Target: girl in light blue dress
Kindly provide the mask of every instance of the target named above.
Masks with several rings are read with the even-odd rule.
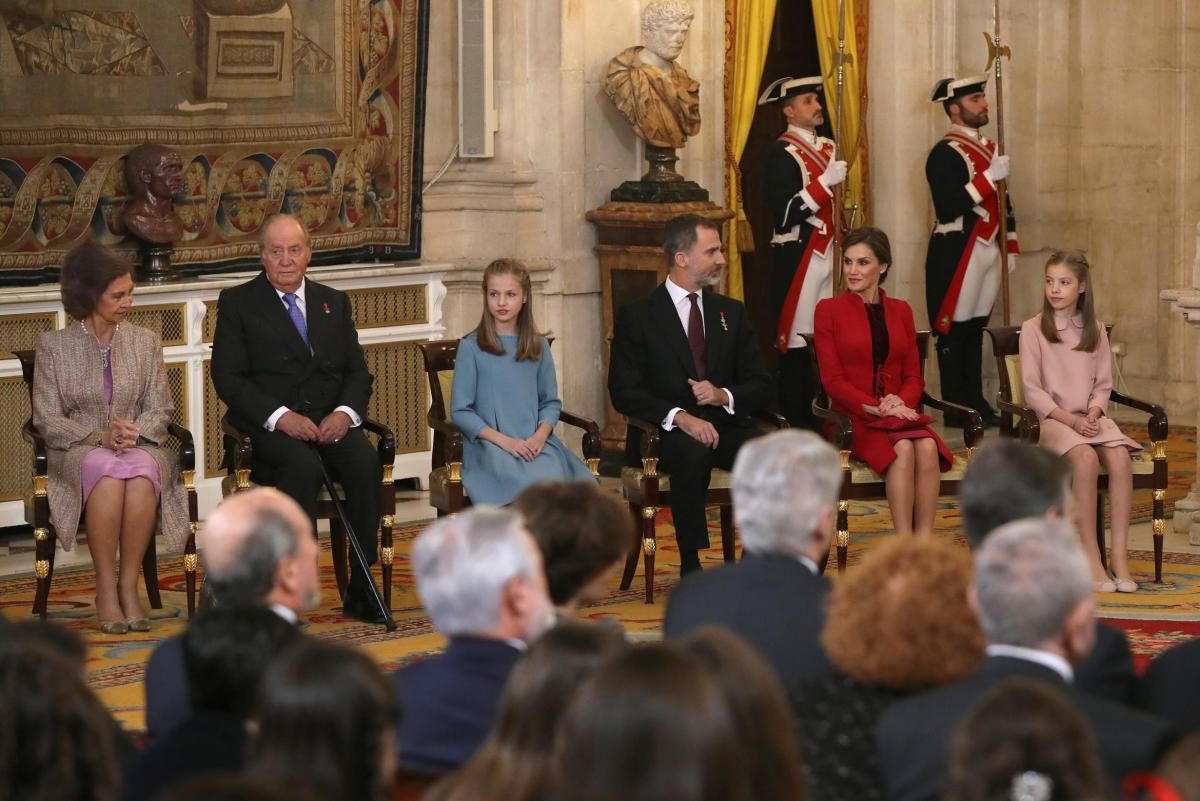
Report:
[[[498,259],[485,268],[483,279],[485,308],[476,330],[459,340],[450,405],[453,422],[464,432],[463,482],[472,504],[510,504],[526,486],[541,480],[594,480],[586,466],[553,434],[561,409],[550,345],[534,326],[531,304],[531,282],[526,268],[516,259]]]

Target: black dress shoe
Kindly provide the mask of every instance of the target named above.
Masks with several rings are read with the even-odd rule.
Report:
[[[1001,419],[997,412],[989,406],[985,404],[979,411],[982,421],[984,426],[994,428],[999,426]]]
[[[386,623],[386,617],[381,607],[367,591],[352,587],[347,589],[346,595],[343,601],[343,615],[368,624],[382,625]]]

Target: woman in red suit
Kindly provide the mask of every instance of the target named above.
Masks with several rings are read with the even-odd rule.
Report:
[[[885,232],[868,226],[852,231],[844,241],[843,273],[848,291],[817,304],[815,315],[815,348],[822,382],[834,409],[850,416],[853,424],[852,456],[865,462],[885,479],[887,497],[897,534],[932,534],[941,473],[950,468],[953,458],[943,441],[921,421],[929,422],[917,410],[924,387],[916,344],[916,333],[911,308],[907,303],[887,297],[880,286],[891,265],[890,243]]]

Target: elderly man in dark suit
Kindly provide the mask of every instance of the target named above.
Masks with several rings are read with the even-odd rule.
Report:
[[[1001,438],[989,442],[975,457],[966,471],[960,490],[960,506],[965,534],[971,549],[978,549],[992,531],[1007,523],[1026,518],[1041,517],[1052,519],[1069,518],[1072,500],[1069,464],[1065,458],[1048,450],[1013,439]],[[1134,694],[1136,678],[1130,647],[1123,631],[1107,623],[1097,623],[1094,646],[1083,661],[1074,667],[1075,685],[1086,692],[1123,704],[1131,703]]]
[[[1088,721],[1115,798],[1119,782],[1131,771],[1151,770],[1176,736],[1166,721],[1091,695],[1074,686],[1074,668],[1092,648],[1095,629],[1095,605],[1089,569],[1073,527],[1062,521],[1035,518],[1010,523],[991,533],[976,553],[972,595],[988,645],[986,659],[977,673],[968,680],[902,701],[887,709],[875,732],[887,797],[892,801],[929,801],[942,796],[952,734],[959,723],[993,686],[1008,678],[1022,677],[1044,682],[1062,691]]]
[[[661,467],[671,475],[671,506],[684,574],[700,568],[698,550],[709,546],[703,501],[713,467],[730,468],[741,444],[760,433],[747,417],[764,409],[774,390],[743,305],[710,289],[719,281],[725,262],[718,224],[696,215],[684,215],[667,222],[663,249],[670,262],[668,279],[648,296],[621,307],[616,318],[610,359],[609,390],[615,410],[662,426]],[[639,457],[640,438],[632,427],[627,435],[626,456],[633,461]]]
[[[680,583],[669,599],[664,622],[664,634],[668,638],[683,636],[704,625],[718,624],[741,636],[767,659],[785,687],[830,673],[830,667],[819,640],[825,616],[824,603],[830,587],[817,566],[828,551],[834,526],[841,478],[840,460],[835,450],[814,433],[785,429],[748,442],[738,454],[733,471],[733,506],[744,549],[742,561],[688,576]]]
[[[322,462],[344,487],[346,516],[370,564],[375,562],[379,491],[382,475],[377,456],[361,430],[373,384],[354,325],[347,294],[304,278],[311,255],[306,229],[295,217],[280,214],[264,225],[261,246],[262,273],[251,281],[220,293],[211,373],[217,393],[229,408],[234,424],[250,435],[256,458],[254,481],[275,486],[296,500],[315,524],[317,495],[322,483]],[[344,614],[371,623],[384,623],[383,614],[370,595],[368,578],[354,561],[344,601]]]
[[[320,600],[317,545],[311,535],[311,524],[295,501],[273,488],[261,487],[231,495],[210,514],[205,524],[202,557],[206,589],[217,606],[265,606],[289,624],[297,625],[300,614],[315,608]],[[186,675],[181,634],[164,639],[153,651],[146,667],[144,683],[147,735],[152,740],[169,733],[194,711]]]
[[[511,670],[526,646],[554,624],[555,619],[539,548],[517,512],[483,506],[437,522],[416,537],[410,561],[421,600],[436,629],[450,640],[442,654],[404,666],[394,674],[396,694],[404,713],[395,737],[399,766],[409,773],[438,775],[458,768],[474,754],[493,727],[500,698]]]

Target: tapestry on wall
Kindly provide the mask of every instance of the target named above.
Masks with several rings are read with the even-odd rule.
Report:
[[[420,248],[420,179],[428,0],[74,0],[54,3],[49,14],[5,12],[0,33],[0,280],[35,276],[56,265],[73,245],[90,236],[120,249],[134,249],[119,214],[128,198],[123,156],[145,141],[171,146],[182,158],[186,188],[174,205],[186,228],[172,261],[187,272],[254,259],[260,226],[275,212],[294,213],[304,222],[320,260],[374,253],[391,259],[416,258]]]

